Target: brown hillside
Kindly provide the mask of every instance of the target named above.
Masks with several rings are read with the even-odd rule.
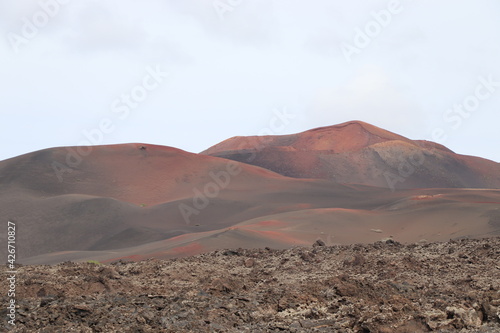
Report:
[[[315,129],[292,135],[256,137],[234,137],[213,146],[200,154],[221,157],[262,167],[289,177],[330,179],[340,183],[354,183],[392,188],[500,188],[500,163],[476,157],[456,154],[442,145],[428,141],[412,140],[360,121],[352,121],[343,124]]]

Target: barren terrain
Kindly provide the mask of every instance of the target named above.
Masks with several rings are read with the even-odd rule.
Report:
[[[69,260],[76,261],[96,260],[107,262],[121,258],[139,260],[153,257],[165,259],[192,255],[231,247],[254,248],[261,247],[284,248],[310,244],[320,237],[329,245],[373,242],[390,237],[400,242],[441,241],[466,237],[484,237],[500,235],[500,189],[463,189],[447,188],[394,190],[357,184],[340,184],[332,180],[290,178],[259,167],[216,157],[189,153],[175,148],[143,144],[97,146],[76,165],[67,163],[68,154],[77,148],[54,148],[23,155],[0,163],[0,220],[16,222],[17,261],[23,264],[53,264]],[[54,172],[53,163],[67,166],[62,174]],[[1,228],[0,239],[5,240],[7,229]],[[0,254],[6,258],[6,247],[1,247]]]
[[[128,262],[120,261],[104,265],[89,263],[64,263],[53,266],[23,266],[18,269],[17,300],[17,324],[10,332],[330,332],[380,333],[385,332],[500,332],[500,237],[476,240],[466,239],[441,243],[424,243],[403,245],[390,240],[367,245],[325,246],[320,242],[312,246],[284,250],[262,249],[246,250],[242,249],[222,250],[180,259]],[[1,284],[0,301],[5,304],[6,288]],[[4,318],[7,312],[3,307],[0,314]],[[10,327],[3,321],[4,330]]]
[[[423,140],[413,140],[361,121],[350,121],[341,124],[313,129],[300,133],[290,135],[235,137],[228,139],[205,150],[202,154],[226,158],[262,167],[290,177],[303,178],[330,179],[340,183],[353,183],[392,188],[500,188],[500,163],[476,157],[457,154],[440,144]]]
[[[0,229],[0,244],[15,242],[15,264],[21,264],[15,280],[16,327],[4,321],[1,328],[15,332],[371,332],[500,332],[500,164],[476,157],[459,155],[436,143],[412,140],[362,122],[356,121],[320,128],[293,135],[229,139],[197,155],[171,147],[140,143],[101,146],[51,148],[0,161],[0,220],[5,227]],[[0,300],[4,305],[12,300],[8,290],[12,283],[1,283]],[[0,257],[7,258],[7,246],[0,246]],[[6,319],[7,307],[3,306],[0,315]]]

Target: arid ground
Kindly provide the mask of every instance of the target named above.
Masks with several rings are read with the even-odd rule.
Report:
[[[0,162],[0,220],[16,222],[17,228],[17,261],[24,264],[50,264],[71,260],[109,262],[120,258],[136,260],[152,258],[173,258],[197,254],[223,248],[287,248],[300,245],[309,245],[320,237],[327,245],[369,243],[388,238],[402,242],[443,241],[465,237],[484,237],[500,235],[500,164],[476,157],[459,155],[438,144],[411,140],[362,122],[349,123],[317,129],[298,134],[274,137],[233,138],[211,148],[203,154],[195,154],[169,147],[141,144],[55,148],[35,152]],[[235,147],[247,152],[245,162],[231,160]],[[300,176],[305,178],[290,177],[289,173],[299,167],[309,172]],[[285,170],[267,158],[271,156],[286,164]],[[252,164],[264,160],[271,170]],[[7,228],[1,228],[0,239],[6,239]],[[1,247],[0,254],[6,256],[6,247]],[[288,157],[279,155],[285,150]],[[315,179],[315,170],[321,170]]]
[[[412,140],[359,121],[354,121],[292,135],[261,137],[234,137],[197,154],[170,147],[139,143],[103,146],[51,148],[0,161],[0,220],[15,225],[15,235],[5,227],[0,230],[1,244],[6,244],[8,236],[15,238],[15,262],[23,265],[18,274],[18,331],[68,331],[72,327],[103,332],[180,331],[275,331],[402,332],[437,331],[490,332],[498,321],[500,206],[500,163],[476,157],[459,155],[441,145],[426,141]],[[7,246],[1,246],[0,255],[7,259]],[[311,249],[313,242],[323,245]]]
[[[395,332],[401,333],[436,332],[500,332],[500,237],[477,240],[467,239],[440,243],[401,244],[391,241],[343,246],[321,246],[297,247],[285,250],[261,249],[228,249],[180,259],[128,262],[120,261],[103,265],[91,263],[64,263],[53,266],[23,266],[18,269],[17,296],[17,324],[11,332],[262,332],[352,332],[360,333]],[[2,285],[0,300],[5,303],[6,288]],[[6,310],[2,307],[1,316],[5,318]]]

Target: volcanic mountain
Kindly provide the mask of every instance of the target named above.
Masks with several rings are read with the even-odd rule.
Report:
[[[180,257],[225,248],[254,248],[258,247],[287,248],[299,245],[310,245],[319,238],[328,244],[368,243],[391,237],[401,242],[436,241],[465,237],[483,237],[500,234],[500,190],[448,188],[434,189],[390,189],[359,184],[340,184],[337,178],[323,179],[291,178],[261,167],[224,158],[190,153],[171,147],[137,143],[105,146],[51,148],[0,161],[0,221],[16,223],[16,261],[27,264],[48,264],[71,260],[86,260],[113,261],[121,258],[132,259]],[[266,138],[265,147],[260,138],[230,140],[215,147],[231,152],[234,146],[246,157],[255,156],[255,161],[265,150],[291,159],[281,165],[292,170],[316,172],[319,165],[329,172],[325,165],[318,162],[331,157],[333,162],[340,155],[348,162],[360,161],[353,169],[366,168],[363,180],[372,180],[371,175],[404,153],[409,158],[421,151],[425,158],[420,168],[436,179],[456,179],[489,183],[498,180],[498,165],[482,159],[457,155],[436,144],[409,140],[363,123],[354,122],[340,126],[309,131],[298,135]],[[471,180],[462,175],[433,175],[433,171],[450,169],[454,164],[459,171],[467,165]],[[357,174],[346,166],[342,170],[354,180]],[[7,228],[1,228],[0,239],[7,240]],[[1,246],[0,254],[7,258],[7,246]],[[423,171],[417,168],[415,174],[421,176]],[[376,151],[380,160],[372,159]]]
[[[330,179],[340,183],[354,183],[393,188],[500,188],[500,163],[477,157],[460,155],[437,143],[419,140],[413,140],[360,121],[351,121],[339,125],[317,128],[293,135],[234,137],[213,146],[200,154],[221,157],[262,167],[289,177],[304,178]]]

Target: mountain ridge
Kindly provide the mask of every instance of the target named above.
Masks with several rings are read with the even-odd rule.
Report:
[[[293,134],[274,136],[264,136],[234,137],[206,149],[199,154],[221,157],[262,167],[286,176],[298,178],[330,179],[340,183],[355,183],[367,185],[395,188],[388,178],[398,179],[398,188],[452,187],[457,188],[500,188],[500,163],[478,157],[457,154],[443,145],[428,140],[414,140],[361,121],[349,121],[341,124],[317,128]]]

